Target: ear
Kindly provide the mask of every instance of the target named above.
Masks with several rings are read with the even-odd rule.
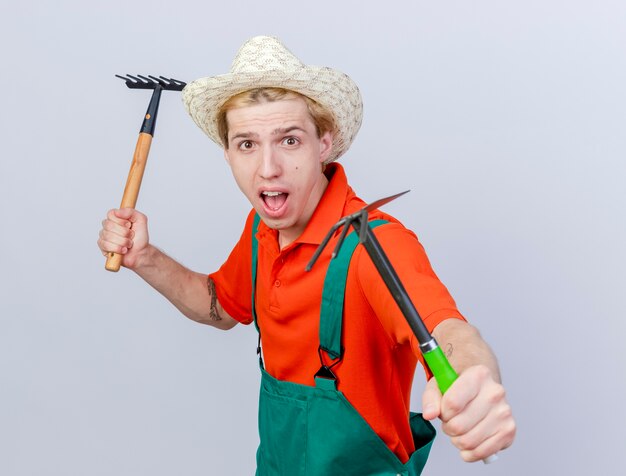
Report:
[[[320,140],[320,162],[325,163],[331,155],[333,147],[333,134],[328,131],[321,136],[319,140]]]
[[[227,163],[230,165],[230,158],[228,154],[228,149],[225,148],[224,151],[224,157]]]

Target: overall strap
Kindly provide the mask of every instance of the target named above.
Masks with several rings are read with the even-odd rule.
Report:
[[[251,283],[252,287],[251,296],[251,307],[254,324],[258,333],[258,337],[257,354],[259,358],[259,364],[261,368],[264,368],[261,352],[261,338],[260,329],[258,325],[255,307],[255,302],[256,280],[257,274],[258,252],[258,240],[255,238],[260,220],[260,216],[255,213],[252,228],[252,244]]]
[[[325,351],[332,359],[340,359],[344,353],[341,344],[341,338],[344,300],[348,271],[351,258],[359,242],[359,235],[353,231],[346,238],[337,256],[331,260],[325,278],[321,305],[319,334],[320,342],[320,349]],[[368,223],[372,229],[388,222],[384,220],[374,220]]]
[[[257,330],[259,330],[255,308],[255,301],[256,279],[257,274],[258,252],[258,240],[256,239],[256,235],[258,227],[260,220],[260,216],[255,213],[252,226],[252,262],[251,266],[252,270],[252,287],[251,300],[252,306],[251,306],[254,323]]]

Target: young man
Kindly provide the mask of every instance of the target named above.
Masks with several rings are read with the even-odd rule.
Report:
[[[448,292],[435,275],[417,238],[394,218],[376,209],[368,215],[376,234],[423,319],[461,376],[442,398],[434,379],[430,379],[423,395],[423,418],[409,415],[410,390],[415,367],[421,356],[415,337],[363,248],[345,245],[336,261],[329,258],[339,237],[336,233],[310,272],[303,270],[327,232],[341,217],[356,212],[366,204],[350,189],[342,166],[333,162],[348,149],[361,124],[362,106],[359,90],[349,77],[329,68],[305,66],[275,38],[256,37],[243,44],[228,74],[193,81],[184,89],[183,98],[190,115],[212,140],[221,145],[236,182],[253,206],[240,239],[219,271],[208,276],[190,271],[149,244],[146,216],[133,209],[110,210],[103,224],[98,245],[104,254],[111,251],[123,254],[123,265],[137,273],[191,319],[223,329],[255,321],[262,346],[262,375],[259,423],[261,442],[257,455],[258,475],[317,475],[420,474],[434,434],[428,420],[440,417],[443,428],[468,462],[483,459],[511,445],[516,427],[501,384],[496,359],[475,329],[464,320]]]

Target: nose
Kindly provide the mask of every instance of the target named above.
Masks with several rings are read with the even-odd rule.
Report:
[[[267,144],[263,149],[261,153],[261,161],[259,171],[260,176],[264,179],[269,179],[274,178],[280,176],[282,169],[279,158],[276,152],[270,144]]]

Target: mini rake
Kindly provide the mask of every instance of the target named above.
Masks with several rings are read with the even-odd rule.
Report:
[[[135,208],[154,132],[161,94],[162,90],[182,91],[186,84],[178,80],[161,76],[157,77],[149,75],[145,76],[140,75],[134,76],[127,74],[126,76],[114,75],[124,81],[129,89],[152,89],[153,93],[141,127],[121,203],[120,208]],[[107,256],[105,268],[110,271],[117,272],[121,265],[122,255],[110,252]]]

